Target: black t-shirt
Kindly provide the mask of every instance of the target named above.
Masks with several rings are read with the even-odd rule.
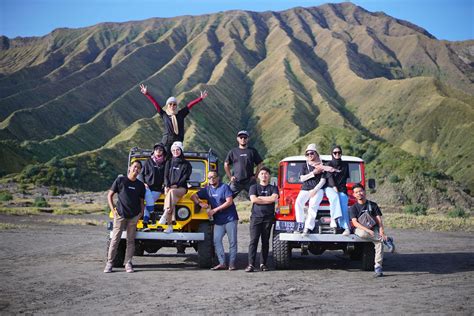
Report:
[[[368,204],[369,203],[370,203],[370,207],[371,209],[369,213],[374,219],[374,221],[376,216],[382,216],[382,213],[380,209],[376,203],[367,200],[365,204],[361,204],[357,203],[353,204],[349,209],[349,214],[351,219],[354,218],[358,218],[364,212],[369,211]]]
[[[178,134],[176,135],[173,128],[171,117],[163,110],[159,113],[163,121],[164,125],[164,129],[163,140],[165,140],[169,138],[175,140],[183,142],[184,136],[184,121],[185,117],[189,114],[189,107],[185,106],[177,112],[176,117],[178,125]]]
[[[323,173],[317,174],[313,177],[303,182],[303,184],[301,190],[303,190],[308,191],[313,189],[317,186],[320,181],[322,177],[326,178],[328,173],[324,172]],[[300,175],[306,175],[312,172],[315,168],[307,163],[304,163],[301,168]]]
[[[254,176],[254,166],[258,165],[263,161],[255,148],[249,147],[242,149],[237,147],[230,150],[225,160],[229,165],[233,165],[232,175],[235,176],[238,182],[242,182],[247,180]]]
[[[142,181],[137,180],[133,181],[129,180],[127,176],[120,176],[115,180],[110,189],[113,192],[117,193],[118,197],[117,210],[120,215],[125,218],[132,218],[138,215],[141,211],[141,199],[144,199],[145,193],[145,187]]]
[[[251,217],[268,218],[273,218],[275,209],[275,203],[269,204],[259,204],[253,203],[252,208]],[[274,194],[280,195],[277,187],[273,185],[269,184],[267,186],[263,186],[259,184],[255,184],[250,187],[249,192],[249,196],[254,195],[258,197],[267,196],[271,196]]]

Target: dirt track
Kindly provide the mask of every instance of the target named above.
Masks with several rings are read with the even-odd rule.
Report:
[[[104,228],[91,226],[68,226],[42,223],[31,229],[24,229],[0,231],[0,314],[110,314],[114,313],[175,314],[234,314],[317,313],[368,314],[383,313],[398,314],[441,313],[474,314],[474,256],[473,235],[461,233],[438,233],[415,231],[390,231],[397,243],[398,254],[386,254],[384,266],[386,277],[378,279],[372,279],[372,272],[359,271],[359,262],[352,262],[339,251],[327,252],[321,256],[302,257],[294,252],[294,270],[244,273],[248,241],[248,225],[239,225],[239,238],[238,271],[210,271],[197,269],[197,254],[190,248],[187,255],[177,255],[175,249],[160,250],[157,254],[134,258],[136,273],[128,274],[117,268],[113,274],[103,274],[106,232]],[[30,224],[45,217],[27,218],[1,215],[0,221]]]

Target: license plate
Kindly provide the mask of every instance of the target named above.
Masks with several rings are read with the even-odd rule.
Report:
[[[295,222],[287,221],[276,221],[275,225],[275,229],[279,231],[293,231],[295,226]]]

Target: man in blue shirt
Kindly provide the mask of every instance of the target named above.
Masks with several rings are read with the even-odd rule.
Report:
[[[209,185],[201,189],[195,194],[191,196],[191,199],[202,208],[208,208],[207,212],[210,218],[213,217],[214,223],[214,243],[216,255],[220,263],[210,270],[222,270],[227,269],[223,244],[223,238],[226,233],[229,241],[229,270],[236,270],[235,262],[237,254],[237,235],[238,215],[235,205],[233,201],[232,192],[228,185],[220,182],[216,171],[209,171],[208,178]],[[206,199],[209,204],[200,201],[200,199]]]

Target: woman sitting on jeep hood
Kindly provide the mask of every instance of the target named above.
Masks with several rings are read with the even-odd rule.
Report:
[[[311,217],[314,216],[313,223],[313,229],[314,227],[314,222],[317,212],[319,206],[323,197],[323,191],[321,189],[326,182],[324,169],[319,157],[315,144],[309,144],[305,150],[306,162],[302,167],[300,174],[300,180],[303,184],[295,202],[295,210],[296,222],[294,232],[296,233],[300,233],[304,222],[304,206],[309,199],[309,204],[308,217],[306,221],[305,228],[306,229],[310,227]]]
[[[192,172],[192,165],[184,158],[183,151],[183,144],[180,142],[174,142],[171,147],[172,158],[167,161],[165,169],[165,177],[164,181],[165,191],[164,212],[159,222],[161,225],[168,224],[168,226],[164,233],[169,233],[173,232],[172,222],[172,218],[175,212],[175,206],[180,198],[186,194],[187,190],[187,184]]]

